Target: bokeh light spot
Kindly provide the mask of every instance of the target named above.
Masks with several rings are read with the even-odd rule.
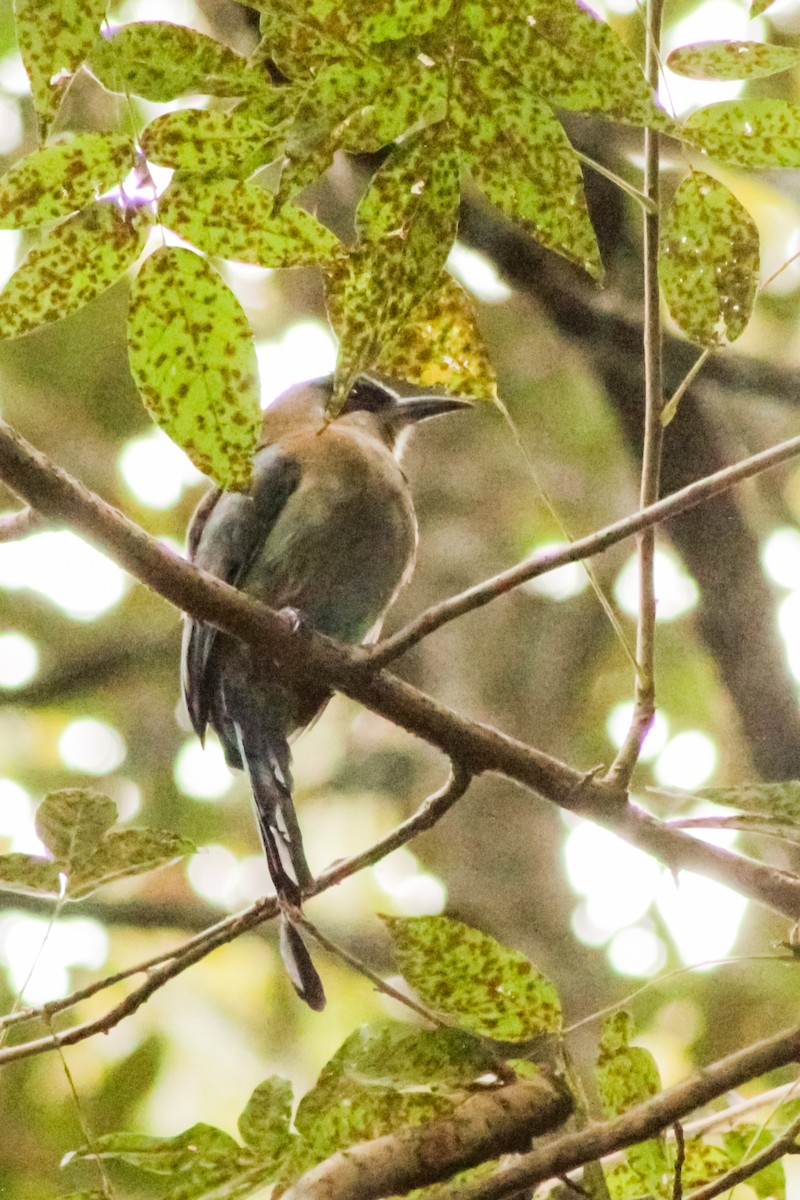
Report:
[[[79,718],[67,724],[58,741],[58,750],[62,763],[72,770],[98,776],[107,774],[117,769],[125,759],[127,752],[126,744],[120,733],[110,725],[93,718]]]
[[[183,794],[198,800],[218,800],[226,794],[234,780],[234,776],[226,764],[222,747],[214,737],[208,735],[204,748],[196,738],[186,741],[176,756],[173,773],[176,785]]]
[[[0,586],[9,590],[31,589],[48,598],[69,616],[79,620],[92,620],[115,606],[123,596],[127,586],[126,576],[116,564],[73,533],[66,531],[46,531],[0,545]]]
[[[678,734],[669,741],[656,759],[653,770],[656,781],[664,786],[678,788],[689,791],[704,785],[712,775],[717,766],[718,754],[716,744],[708,735],[700,731],[690,730]]]
[[[23,634],[11,631],[0,635],[0,686],[7,688],[15,688],[22,687],[33,679],[38,669],[38,650],[34,642]]]

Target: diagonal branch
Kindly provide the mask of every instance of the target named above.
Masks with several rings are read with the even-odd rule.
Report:
[[[694,482],[664,498],[600,530],[562,546],[540,551],[505,571],[431,607],[394,634],[378,643],[366,655],[373,664],[385,665],[404,654],[425,637],[449,622],[481,607],[521,585],[562,566],[591,557],[630,537],[687,511],[691,508],[722,493],[746,479],[751,478],[800,454],[800,437],[794,437]]]
[[[325,682],[437,748],[473,775],[487,771],[501,773],[557,804],[595,820],[673,868],[694,870],[721,882],[795,920],[800,916],[800,878],[696,839],[679,830],[665,826],[596,779],[485,724],[469,720],[387,672],[371,668],[366,651],[344,646],[311,631],[295,633],[283,617],[188,563],[150,538],[145,532],[55,466],[4,423],[0,421],[0,479],[44,515],[68,523],[170,603],[254,646],[254,653],[267,655],[274,668],[300,681]]]

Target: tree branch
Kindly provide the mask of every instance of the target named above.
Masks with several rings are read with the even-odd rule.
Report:
[[[439,1200],[503,1200],[525,1189],[579,1168],[587,1163],[655,1136],[690,1113],[722,1095],[772,1070],[800,1060],[800,1027],[783,1032],[707,1066],[695,1075],[639,1105],[612,1121],[562,1136],[521,1156],[512,1166],[500,1170],[492,1177],[442,1193]]]
[[[489,771],[501,773],[561,806],[592,818],[653,855],[671,868],[696,870],[729,886],[795,920],[800,916],[800,879],[665,826],[592,777],[489,726],[464,718],[401,680],[369,665],[367,651],[342,645],[311,631],[294,632],[282,616],[179,558],[47,460],[4,423],[0,421],[0,479],[46,516],[68,522],[170,603],[244,641],[270,661],[271,668],[302,682],[323,680],[441,751],[471,775]]]
[[[283,1195],[285,1200],[367,1200],[399,1194],[446,1179],[455,1173],[530,1144],[531,1138],[549,1131],[564,1121],[572,1108],[569,1096],[542,1076],[531,1079],[520,1079],[503,1087],[478,1093],[462,1103],[451,1117],[416,1127],[405,1127],[387,1135],[346,1148],[305,1173]]]
[[[535,554],[503,572],[431,607],[394,634],[376,644],[367,654],[368,662],[385,665],[399,657],[428,635],[454,619],[480,608],[517,587],[561,566],[591,557],[632,536],[675,517],[695,506],[720,494],[746,479],[754,477],[800,454],[800,437],[795,437],[694,482],[649,506],[589,535]]]

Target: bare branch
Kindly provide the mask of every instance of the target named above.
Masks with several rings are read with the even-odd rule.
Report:
[[[562,1136],[520,1156],[512,1165],[489,1178],[442,1193],[441,1200],[504,1200],[520,1191],[579,1168],[587,1163],[655,1136],[690,1113],[726,1093],[778,1067],[796,1061],[800,1055],[800,1027],[783,1032],[707,1066],[695,1075],[637,1106],[612,1121]],[[698,1200],[696,1191],[691,1200]]]
[[[721,882],[795,920],[800,916],[800,878],[668,828],[598,780],[485,724],[466,719],[397,678],[370,666],[367,651],[342,645],[308,630],[296,635],[283,617],[165,549],[138,527],[56,467],[0,421],[0,478],[47,517],[59,517],[108,553],[118,563],[177,607],[251,644],[279,672],[286,672],[301,684],[309,679],[317,688],[322,680],[432,745],[473,774],[489,771],[501,773],[561,806],[595,820],[656,857],[672,869],[693,869]],[[800,438],[762,454],[758,469],[751,463],[747,474],[800,452]]]
[[[542,1075],[478,1093],[460,1105],[452,1117],[413,1128],[405,1127],[391,1134],[346,1148],[304,1174],[284,1194],[284,1200],[365,1200],[398,1194],[448,1178],[454,1173],[530,1144],[530,1139],[560,1125],[570,1113],[571,1099]]]
[[[43,518],[31,507],[26,507],[16,512],[0,514],[0,544],[22,538],[40,528],[43,524]]]
[[[690,484],[655,503],[598,531],[559,547],[552,547],[532,555],[518,564],[468,589],[429,608],[393,635],[378,642],[368,653],[369,662],[379,665],[388,664],[405,653],[424,638],[451,621],[485,605],[523,584],[562,566],[592,557],[635,535],[681,514],[701,503],[721,494],[744,480],[758,475],[800,454],[800,437],[795,437]]]

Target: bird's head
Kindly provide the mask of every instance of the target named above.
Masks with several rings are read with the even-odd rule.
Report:
[[[277,398],[265,411],[262,429],[262,444],[269,444],[288,433],[307,427],[316,427],[322,432],[328,424],[343,424],[355,427],[386,445],[394,453],[399,454],[408,432],[424,420],[471,407],[469,400],[426,393],[402,395],[385,382],[369,375],[362,375],[357,378],[339,414],[331,421],[326,411],[333,391],[333,375],[293,386]]]

